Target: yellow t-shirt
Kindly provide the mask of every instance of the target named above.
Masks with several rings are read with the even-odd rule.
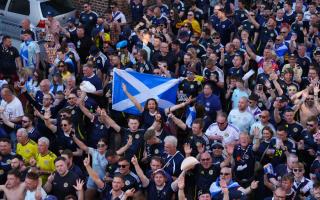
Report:
[[[37,143],[30,139],[27,143],[28,144],[23,145],[19,143],[17,145],[16,153],[22,156],[24,160],[25,164],[28,164],[31,157],[36,157],[38,152],[38,148]]]
[[[37,167],[41,170],[49,172],[54,172],[55,170],[54,160],[58,157],[55,154],[50,151],[49,152],[49,153],[43,156],[42,155],[38,153],[36,157],[37,165]],[[47,179],[49,175],[41,175],[42,183],[46,183]]]

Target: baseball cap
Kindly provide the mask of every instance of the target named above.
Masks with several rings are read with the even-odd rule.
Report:
[[[213,143],[212,143],[211,147],[212,149],[221,148],[223,149],[224,148],[222,143],[221,142],[217,142],[217,141]]]
[[[69,23],[73,23],[74,25],[75,21],[75,18],[73,17],[69,17],[67,21]]]

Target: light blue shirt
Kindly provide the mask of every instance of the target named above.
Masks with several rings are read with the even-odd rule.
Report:
[[[228,118],[228,122],[233,125],[237,127],[240,131],[241,132],[245,132],[249,133],[251,125],[255,122],[254,117],[252,114],[247,111],[241,112],[240,113],[239,109],[233,109],[229,114]]]

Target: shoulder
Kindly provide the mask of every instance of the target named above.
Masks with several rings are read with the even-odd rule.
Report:
[[[54,153],[50,151],[48,155],[50,157],[53,159],[56,159],[57,157]]]

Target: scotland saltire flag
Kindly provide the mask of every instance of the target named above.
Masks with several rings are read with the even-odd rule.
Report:
[[[134,97],[143,107],[147,99],[152,98],[156,99],[158,103],[160,108],[164,109],[169,107],[175,105],[176,101],[176,96],[178,87],[179,79],[166,78],[149,74],[140,73],[133,71],[129,71],[114,69],[113,71],[114,75],[113,76],[112,105],[112,109],[136,115],[140,114],[139,110],[135,106],[122,90],[122,83],[124,83],[127,87],[128,92]]]

